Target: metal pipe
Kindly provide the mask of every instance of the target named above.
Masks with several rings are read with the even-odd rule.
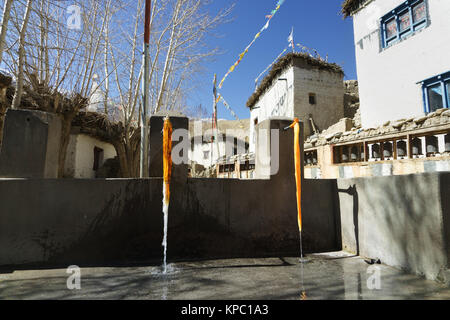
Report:
[[[217,152],[217,160],[219,160],[220,156],[219,146],[218,141],[218,131],[217,112],[217,89],[216,85],[217,81],[217,76],[215,73],[213,82],[214,86],[214,90],[213,94],[214,94],[213,114],[214,118],[213,120],[214,126],[213,125],[214,132],[213,130],[214,136],[215,144]],[[213,163],[213,159],[211,156],[211,166]]]
[[[141,119],[141,141],[140,152],[141,150],[140,159],[140,178],[145,178],[149,176],[149,161],[148,157],[149,151],[149,133],[148,120],[149,98],[149,65],[150,61],[149,56],[150,27],[151,7],[151,0],[146,0],[145,7],[145,14],[144,37],[144,72],[143,101],[143,105]]]

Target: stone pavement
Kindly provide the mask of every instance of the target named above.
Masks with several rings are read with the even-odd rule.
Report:
[[[276,299],[349,299],[353,300],[364,299],[450,299],[450,287],[418,277],[384,265],[369,265],[360,258],[339,252],[326,254],[310,255],[306,258],[310,261],[300,265],[297,258],[239,259],[175,263],[169,265],[168,275],[162,275],[160,266],[81,268],[81,290],[69,290],[66,283],[69,276],[65,269],[14,271],[0,271],[0,299],[150,299],[157,300],[174,299],[181,300],[214,299],[220,300],[243,299],[255,300]]]

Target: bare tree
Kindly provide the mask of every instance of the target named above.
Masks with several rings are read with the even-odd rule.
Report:
[[[185,108],[184,101],[192,84],[195,73],[200,70],[200,66],[208,58],[217,53],[216,49],[208,48],[205,44],[205,39],[212,30],[225,21],[232,8],[226,9],[211,17],[204,8],[208,3],[201,0],[154,0],[152,4],[150,48],[151,63],[149,80],[151,84],[149,93],[152,113],[164,110],[181,110]],[[140,28],[143,16],[143,0],[138,0],[135,9],[136,15],[126,15],[133,18],[122,24],[128,26],[132,24],[134,28],[123,28],[119,36],[121,41],[116,42],[117,38],[113,39],[105,39],[109,44],[109,48],[114,75],[111,79],[115,84],[117,95],[116,100],[121,109],[121,120],[123,124],[123,131],[120,135],[119,145],[115,145],[120,161],[122,173],[126,176],[139,176],[139,131],[137,127],[140,122],[141,90],[141,82],[143,75],[143,61],[137,57],[142,54],[138,44],[143,43],[142,38],[143,34]],[[122,61],[123,65],[119,66],[117,61]],[[112,24],[118,25],[118,20]],[[122,40],[126,38],[126,45]]]
[[[199,105],[191,107],[189,107],[186,109],[187,115],[191,118],[197,119],[199,120],[207,118],[210,118],[211,116],[210,112],[204,107],[203,108],[202,104],[199,104]]]
[[[82,28],[73,30],[68,28],[66,12],[68,7],[61,5],[61,1],[53,0],[27,0],[24,12],[22,1],[17,0],[13,9],[12,20],[18,32],[9,32],[6,42],[9,46],[6,51],[9,58],[5,62],[16,77],[16,88],[11,107],[35,108],[59,114],[62,120],[62,133],[60,145],[59,176],[63,176],[66,152],[69,141],[72,121],[78,112],[86,107],[91,93],[95,92],[97,88],[93,88],[93,75],[98,74],[101,67],[100,53],[103,45],[103,37],[109,16],[112,0],[78,0],[74,2],[80,9]],[[26,96],[31,96],[33,103],[20,104],[24,88]],[[17,12],[23,12],[23,19]],[[103,84],[104,78],[99,85]]]
[[[27,30],[28,23],[30,16],[32,5],[32,0],[27,0],[25,12],[22,24],[19,35],[19,50],[18,59],[19,61],[18,66],[16,86],[15,92],[12,104],[12,109],[17,109],[21,103],[21,99],[23,90],[23,86],[24,76],[23,72],[25,61],[25,38]]]
[[[13,1],[14,0],[6,0],[4,4],[3,15],[1,24],[0,39],[0,64],[2,61],[3,54],[5,43],[6,35],[7,33],[9,20],[10,16],[11,8]]]
[[[67,25],[67,7],[59,0],[15,0],[11,8],[11,21],[15,28],[5,36],[4,62],[17,79],[18,89],[24,84],[25,98],[31,95],[34,102],[26,106],[59,114],[63,122],[59,164],[61,178],[63,174],[66,151],[70,136],[71,124],[77,113],[85,108],[94,93],[101,96],[103,108],[98,108],[111,119],[118,114],[118,123],[110,125],[111,138],[120,159],[122,177],[134,177],[139,175],[140,111],[142,99],[143,62],[142,58],[144,0],[72,0],[80,9],[82,26],[80,30],[69,29]],[[231,9],[226,9],[211,17],[205,7],[210,3],[205,0],[152,0],[150,51],[151,60],[150,73],[150,84],[151,112],[166,110],[183,110],[196,73],[207,59],[217,53],[216,49],[205,46],[205,39],[218,25],[224,22]],[[21,90],[16,90],[13,106],[25,107],[21,102]],[[95,75],[100,75],[101,79],[93,81]]]

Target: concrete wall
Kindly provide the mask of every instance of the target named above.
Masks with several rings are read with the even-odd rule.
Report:
[[[0,177],[9,177],[56,178],[58,175],[58,165],[59,149],[62,125],[61,120],[58,115],[37,111],[8,109],[5,119],[5,125],[3,133],[3,141],[0,152]]]
[[[448,17],[450,16],[450,0],[427,0],[430,22],[429,26],[406,39],[385,49],[381,47],[379,19],[405,1],[401,0],[377,0],[370,3],[354,15],[354,28],[358,79],[361,108],[362,127],[366,128],[373,127],[395,119],[408,118],[425,114],[424,110],[421,85],[416,83],[450,70],[450,55],[442,53],[450,51],[450,43],[447,38],[450,33],[450,25]]]
[[[126,263],[161,259],[162,219],[162,178],[143,180],[0,180],[0,265],[40,264],[44,265]],[[293,134],[290,130],[280,132],[279,154],[280,168],[270,179],[258,180],[186,179],[186,172],[175,168],[171,186],[171,200],[169,212],[169,259],[271,256],[299,254],[299,233],[297,223],[297,211],[293,151]],[[340,231],[339,213],[336,209],[336,180],[311,181],[303,182],[303,236],[305,252],[318,252],[340,250]],[[260,124],[273,129],[282,129],[293,120],[272,120]],[[155,161],[151,167],[152,174],[163,174]],[[154,119],[152,131],[157,134],[158,119]]]
[[[186,179],[188,170],[190,142],[189,139],[189,119],[183,116],[174,114],[170,116],[170,121],[173,129],[172,138],[172,159],[177,158],[177,161],[173,161],[172,176],[180,176]],[[165,115],[154,115],[150,117],[149,150],[149,177],[161,177],[163,170],[163,131]]]
[[[450,172],[399,176],[351,179],[338,180],[343,249],[357,254],[358,248],[361,256],[381,259],[382,263],[407,270],[411,272],[423,275],[432,280],[439,278],[449,266],[450,228],[450,209],[449,205],[450,191]]]
[[[161,261],[162,218],[161,207],[161,178],[145,180],[0,180],[0,265],[34,265],[47,266],[127,264],[134,262]],[[357,252],[357,238],[360,256],[380,259],[383,263],[436,279],[448,268],[450,240],[450,173],[431,173],[418,175],[335,180],[304,180],[303,205],[304,243],[306,252],[338,251],[341,247],[350,252]],[[275,256],[286,254],[298,255],[298,232],[296,216],[295,193],[293,178],[245,181],[216,179],[190,179],[172,184],[172,198],[169,215],[169,261],[176,259]]]
[[[71,134],[66,156],[65,167],[65,176],[68,177],[82,179],[92,179],[96,177],[96,171],[93,170],[94,158],[94,148],[96,147],[103,150],[103,159],[100,164],[100,168],[106,160],[113,158],[117,156],[116,150],[112,144],[104,142],[84,134]]]
[[[151,209],[150,203],[161,203],[159,196],[160,192],[159,184],[148,181],[113,180],[73,180],[63,179],[47,180],[18,180],[0,181],[0,196],[2,204],[0,214],[0,265],[15,264],[62,265],[73,262],[86,263],[98,263],[132,261],[139,251],[148,250],[150,255],[159,248],[161,232],[161,215]]]
[[[0,265],[38,265],[47,266],[76,264],[81,265],[99,265],[145,261],[160,262],[162,257],[162,178],[144,180],[48,180],[0,180]],[[277,256],[281,254],[298,254],[298,232],[294,183],[293,179],[273,181],[268,180],[248,181],[213,179],[190,179],[185,183],[173,183],[169,216],[168,261],[175,259],[265,256]],[[340,249],[338,216],[334,209],[332,197],[336,192],[335,181],[306,181],[304,207],[304,238],[305,250],[309,252],[331,251]],[[316,197],[319,192],[325,200],[317,201]]]

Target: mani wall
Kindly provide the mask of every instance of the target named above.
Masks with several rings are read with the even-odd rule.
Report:
[[[318,136],[308,137],[305,143],[305,177],[315,179],[325,178],[330,179],[400,175],[430,172],[443,172],[450,171],[450,109],[440,109],[425,116],[418,117],[389,122],[374,128],[352,128],[351,119],[344,119]]]

